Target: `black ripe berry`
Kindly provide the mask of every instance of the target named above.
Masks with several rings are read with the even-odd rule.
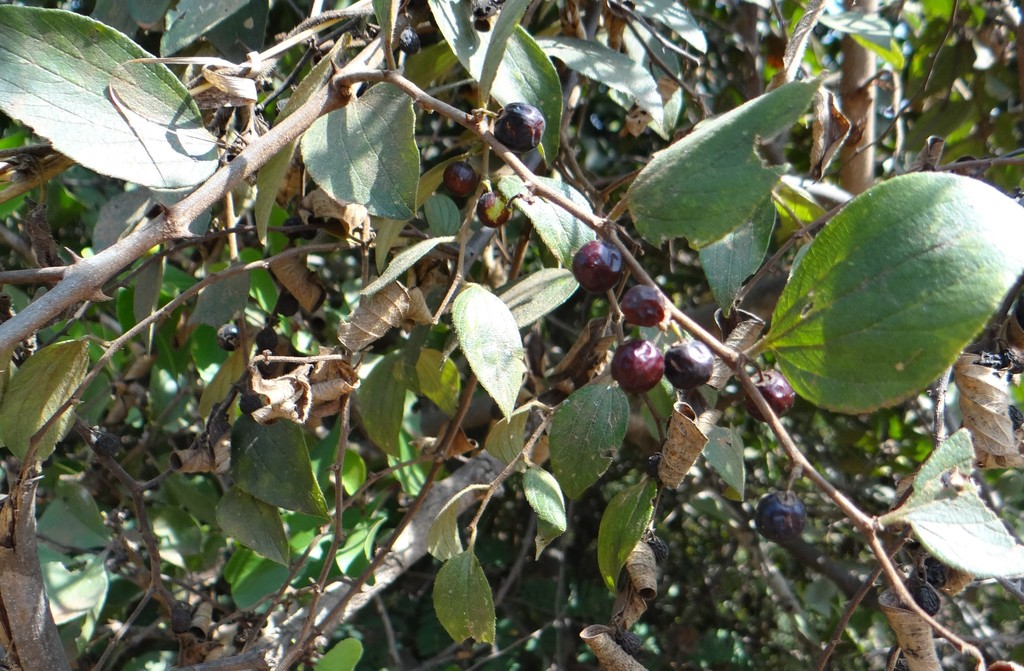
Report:
[[[637,635],[629,631],[621,630],[615,633],[614,638],[622,650],[632,657],[637,658],[643,648],[643,640]]]
[[[503,144],[515,153],[524,153],[534,149],[538,146],[545,129],[546,123],[544,117],[536,107],[522,102],[516,102],[508,105],[503,108],[494,122],[494,136]]]
[[[689,390],[695,389],[707,383],[711,377],[714,367],[714,357],[710,349],[702,342],[694,340],[683,345],[672,347],[665,354],[665,377],[676,389]]]
[[[171,615],[171,628],[173,633],[178,634],[184,634],[190,628],[192,620],[192,614],[188,603],[182,601],[178,601],[173,604]]]
[[[659,564],[663,563],[667,559],[669,552],[669,548],[666,542],[658,536],[652,536],[647,542],[652,551],[656,562]]]
[[[924,562],[923,567],[924,578],[927,583],[938,589],[940,589],[945,586],[947,579],[947,569],[939,560],[932,557],[927,557]]]
[[[928,615],[933,616],[937,614],[941,605],[941,600],[939,594],[931,585],[915,576],[910,578],[906,583],[906,587],[917,604]]]
[[[258,395],[254,393],[243,393],[239,400],[239,409],[243,414],[250,415],[263,406],[263,403]]]
[[[795,401],[795,393],[788,381],[782,373],[776,370],[769,370],[759,373],[759,377],[754,380],[755,384],[775,414],[781,417],[791,409]],[[751,416],[762,422],[767,421],[752,400],[748,397],[746,401],[746,407]]]
[[[479,199],[476,208],[477,216],[483,225],[493,228],[498,228],[505,224],[509,219],[511,215],[511,210],[503,200],[493,192],[484,192]]]
[[[797,496],[791,491],[769,493],[760,500],[755,511],[755,525],[760,534],[767,539],[776,542],[784,542],[793,540],[799,537],[804,528],[806,519],[805,508]]]
[[[602,293],[614,287],[621,277],[623,265],[623,258],[620,251],[615,247],[600,240],[596,240],[584,244],[576,253],[573,259],[572,270],[576,279],[585,290],[595,293]]]
[[[630,288],[623,296],[620,302],[620,308],[627,322],[641,326],[650,327],[659,325],[665,319],[665,308],[659,291],[647,285],[638,285]]]
[[[294,315],[300,307],[297,298],[289,291],[283,290],[279,295],[273,309],[273,314],[288,317]]]
[[[227,351],[233,351],[238,347],[239,334],[239,330],[234,324],[228,323],[220,327],[217,332],[217,339],[219,347]]]
[[[632,340],[622,344],[616,349],[611,362],[611,375],[624,391],[639,393],[645,392],[657,385],[664,372],[664,362],[661,352],[648,340]]]
[[[1022,413],[1020,409],[1013,405],[1008,405],[1008,413],[1011,420],[1011,424],[1014,431],[1019,430],[1024,424],[1024,413]]]
[[[121,447],[121,441],[114,435],[108,432],[97,429],[93,429],[90,436],[91,442],[91,446],[96,453],[102,456],[108,457],[112,457],[118,452]]]
[[[479,176],[470,164],[464,161],[457,161],[447,165],[443,172],[442,180],[447,190],[453,195],[457,197],[465,197],[474,191],[479,183]]]
[[[410,26],[406,26],[401,32],[398,37],[398,48],[403,52],[407,54],[414,54],[420,51],[421,45],[420,39],[418,33]]]
[[[658,452],[651,455],[648,459],[645,465],[645,471],[651,478],[658,479],[659,477],[659,468],[662,458],[662,454]]]
[[[268,350],[272,351],[276,349],[278,342],[278,337],[272,326],[266,326],[256,334],[255,341],[257,352],[262,352]]]

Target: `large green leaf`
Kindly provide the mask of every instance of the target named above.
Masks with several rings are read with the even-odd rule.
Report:
[[[216,141],[203,127],[199,111],[180,81],[165,66],[152,64],[118,67],[132,59],[151,56],[112,28],[83,16],[63,11],[2,5],[0,9],[0,109],[52,142],[57,150],[98,173],[152,187],[175,188],[195,185],[210,176],[217,166]]]
[[[707,461],[719,474],[728,486],[734,490],[739,500],[742,500],[745,486],[745,464],[743,458],[743,449],[742,434],[734,427],[727,428],[719,426],[713,426],[708,432],[708,441],[704,448],[703,453]]]
[[[596,239],[594,231],[566,211],[542,198],[525,194],[525,184],[517,177],[510,175],[501,178],[497,184],[498,191],[529,219],[545,244],[565,267],[571,267],[573,257],[577,250],[589,241]],[[559,191],[581,208],[590,211],[590,206],[586,199],[576,190],[562,182],[548,178],[537,178],[548,187]]]
[[[921,468],[914,480],[913,493],[905,505],[881,518],[883,525],[899,527],[908,523],[923,545],[944,563],[979,577],[997,577],[1024,574],[1024,549],[1008,532],[998,517],[979,497],[977,486],[970,477],[973,467],[973,451],[969,431],[962,429],[952,435],[937,448]]]
[[[399,452],[399,439],[405,406],[406,388],[395,374],[395,367],[400,365],[400,354],[396,352],[386,356],[375,364],[356,391],[362,423],[368,436],[378,447],[391,456],[396,456]]]
[[[335,200],[362,203],[371,214],[389,219],[404,220],[413,217],[419,173],[419,153],[414,136],[415,117],[411,100],[400,90],[388,84],[377,84],[355,101],[318,119],[305,134],[301,143],[302,154],[308,170],[316,183]]]
[[[644,16],[662,21],[679,35],[685,41],[702,53],[707,52],[707,41],[703,32],[690,13],[686,11],[682,3],[675,0],[635,0],[635,11]]]
[[[524,356],[522,342],[517,325],[508,307],[495,295],[479,285],[469,284],[459,294],[455,300],[452,309],[453,321],[461,347],[470,366],[480,383],[495,401],[506,418],[512,414],[526,368],[523,362]]]
[[[612,50],[600,43],[567,37],[538,38],[537,42],[547,55],[562,61],[569,68],[593,80],[632,96],[640,107],[647,111],[660,123],[664,116],[662,98],[657,88],[657,84],[650,72],[628,56]]]
[[[372,295],[401,276],[418,261],[432,251],[436,246],[453,242],[455,237],[436,237],[423,240],[402,250],[394,256],[386,271],[379,277],[362,289],[361,294],[365,296]]]
[[[432,401],[450,418],[456,414],[461,386],[461,379],[456,365],[440,351],[427,348],[420,351],[416,364],[416,378],[420,393]]]
[[[541,468],[532,466],[524,474],[524,492],[531,507],[538,515],[538,528],[535,541],[536,553],[538,557],[545,547],[565,531],[567,524],[564,498],[557,481],[551,474]]]
[[[700,261],[715,299],[728,317],[735,298],[744,281],[758,269],[763,261],[770,242],[775,219],[775,207],[769,195],[753,212],[749,220],[719,240],[701,249],[699,253]]]
[[[281,421],[268,425],[260,425],[246,415],[236,421],[232,431],[232,473],[237,487],[258,499],[279,507],[326,519],[328,515],[325,499],[313,474],[303,431],[297,425],[287,421]]]
[[[280,515],[277,508],[256,498],[236,487],[232,487],[224,495],[217,506],[216,514],[218,524],[225,533],[243,545],[271,560],[284,565],[288,565],[289,555],[288,542]]]
[[[180,0],[169,15],[169,26],[162,36],[160,47],[161,55],[168,56],[179,51],[204,35],[216,26],[223,22],[248,4],[248,0],[219,0],[215,2],[208,0]]]
[[[629,209],[641,234],[655,244],[667,238],[686,237],[694,248],[700,249],[720,239],[750,219],[755,209],[769,193],[783,171],[783,167],[766,167],[752,149],[755,138],[767,139],[789,128],[808,107],[819,85],[817,81],[789,83],[718,117],[702,122],[688,135],[666,149],[658,152],[637,177],[627,193]]]
[[[518,409],[508,418],[501,418],[492,424],[485,440],[484,449],[493,456],[508,464],[517,458],[525,445],[525,438],[526,424],[530,414],[530,406],[524,405]],[[523,462],[519,461],[518,465],[522,466]]]
[[[544,268],[525,277],[501,293],[500,298],[508,306],[518,327],[525,328],[562,304],[580,287],[569,269]]]
[[[826,226],[809,248],[778,302],[764,347],[774,352],[784,373],[800,395],[820,406],[848,413],[866,412],[898,402],[918,392],[944,371],[985,324],[1024,268],[1024,210],[1013,201],[980,181],[953,175],[932,173],[901,176],[876,186],[855,199]]]
[[[608,589],[614,591],[617,577],[629,554],[646,531],[653,514],[653,499],[657,488],[655,482],[649,478],[619,492],[609,503],[602,517],[598,534],[598,561],[601,574]]]
[[[550,457],[554,474],[566,495],[575,500],[604,473],[625,436],[629,414],[629,404],[625,393],[617,386],[600,383],[593,383],[576,390],[560,405],[553,418],[549,436]]]
[[[49,542],[76,549],[102,548],[110,542],[111,531],[104,523],[104,519],[94,498],[87,488],[77,482],[62,479],[56,482],[56,497],[45,508],[38,521],[37,528],[38,534]]]
[[[358,639],[348,638],[337,643],[321,657],[314,667],[314,671],[353,671],[363,655],[363,645]]]
[[[79,386],[84,378],[89,360],[87,343],[79,339],[50,345],[38,351],[21,366],[11,380],[0,405],[0,442],[7,447],[20,459],[28,453],[30,438],[46,424],[57,410]],[[74,419],[74,411],[69,409],[50,428],[40,439],[35,453],[36,459],[45,459],[52,453],[56,443],[66,435]]]
[[[497,75],[499,66],[505,56],[507,45],[527,8],[532,0],[505,0],[501,10],[489,35],[489,42],[479,77],[479,89],[481,99],[486,100],[490,95],[491,89]]]
[[[480,564],[472,550],[467,550],[445,562],[438,572],[434,585],[433,598],[436,615],[452,639],[458,642],[471,638],[478,642],[495,642],[495,614],[492,594],[490,586]]]

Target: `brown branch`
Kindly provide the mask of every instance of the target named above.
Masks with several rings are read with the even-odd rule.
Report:
[[[875,175],[874,137],[875,133],[875,77],[877,70],[876,55],[855,41],[851,35],[842,37],[841,47],[843,56],[840,95],[844,114],[849,118],[855,129],[853,140],[848,139],[841,151],[840,185],[846,190],[854,194],[862,193],[873,184]],[[877,11],[878,5],[877,0],[846,0],[846,10],[868,13]]]

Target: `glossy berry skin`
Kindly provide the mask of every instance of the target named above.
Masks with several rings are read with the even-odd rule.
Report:
[[[506,203],[493,192],[484,192],[478,201],[476,209],[477,216],[483,225],[493,228],[498,228],[505,224],[509,219],[511,215],[511,209],[507,207]]]
[[[916,577],[913,577],[907,581],[906,586],[911,595],[919,607],[930,616],[936,615],[940,609],[941,605],[941,599],[937,591],[928,583]]]
[[[516,102],[508,105],[503,108],[494,122],[494,136],[503,144],[515,153],[524,153],[535,149],[540,143],[546,124],[544,117],[537,108],[526,103]]]
[[[278,342],[278,336],[272,327],[268,326],[259,331],[255,337],[255,341],[257,352],[262,352],[266,350],[275,350]]]
[[[806,516],[805,508],[797,496],[791,491],[772,492],[760,500],[755,511],[755,525],[759,533],[767,539],[776,542],[784,542],[793,540],[799,537],[805,526]]]
[[[91,445],[94,451],[101,456],[112,457],[121,449],[121,442],[118,437],[108,432],[95,429],[91,436]]]
[[[632,340],[622,344],[616,349],[611,362],[611,376],[625,392],[640,393],[648,391],[658,384],[664,372],[664,362],[662,354],[649,340]]]
[[[420,51],[421,43],[419,36],[415,30],[411,27],[407,26],[401,32],[398,37],[398,49],[407,54],[414,54]]]
[[[665,308],[659,291],[647,285],[638,285],[630,288],[623,296],[620,302],[620,308],[627,322],[641,326],[648,327],[657,326],[665,319]]]
[[[788,381],[782,373],[776,370],[767,370],[760,374],[760,379],[755,379],[755,385],[760,391],[771,408],[780,417],[786,414],[792,407],[795,401],[795,393]],[[759,421],[767,421],[752,400],[748,397],[745,402],[748,412]]]
[[[573,258],[572,271],[576,279],[585,290],[595,293],[602,293],[614,287],[621,278],[623,265],[623,257],[618,249],[600,240],[596,240],[584,244],[576,253]]]
[[[217,332],[217,339],[219,347],[227,351],[233,351],[238,347],[239,333],[239,329],[233,324],[229,323],[220,327]]]
[[[246,415],[250,415],[258,409],[263,407],[263,403],[258,395],[250,392],[242,394],[239,400],[239,410]]]
[[[710,349],[702,342],[694,340],[682,345],[673,347],[665,352],[665,377],[676,389],[689,390],[696,389],[708,382],[714,369],[714,357]]]
[[[448,191],[453,195],[457,197],[465,197],[474,191],[477,187],[479,183],[479,176],[469,163],[462,161],[457,161],[447,165],[443,172],[442,181]]]

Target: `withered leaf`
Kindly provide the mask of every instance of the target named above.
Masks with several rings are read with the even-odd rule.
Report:
[[[401,325],[412,312],[413,302],[409,292],[400,283],[394,282],[371,296],[365,296],[361,298],[358,306],[353,312],[348,321],[340,325],[338,331],[339,340],[344,347],[353,352],[361,350],[383,337],[390,329]],[[420,295],[418,302],[423,299]]]
[[[1011,420],[1008,413],[1009,399],[1008,395],[1009,385],[1005,371],[978,364],[981,355],[966,353],[959,357],[953,368],[954,379],[960,392],[959,403],[964,425],[971,433],[976,456],[980,460],[983,455],[1004,456],[1019,455],[1018,442],[1015,438]]]
[[[340,222],[340,230],[328,229],[342,239],[352,238],[361,239],[363,232],[372,233],[369,214],[366,207],[362,204],[335,200],[320,188],[308,193],[302,202],[300,212],[305,223],[310,223],[309,218],[332,222]]]
[[[655,556],[649,544],[644,540],[640,540],[630,553],[625,562],[625,567],[637,594],[646,600],[653,600],[657,595],[657,568]]]
[[[836,104],[835,95],[821,87],[815,94],[812,106],[813,120],[810,177],[814,180],[820,180],[832,159],[842,146],[850,131],[851,124]]]
[[[920,669],[924,671],[939,671],[941,666],[937,657],[931,627],[922,617],[902,604],[896,594],[891,590],[886,590],[879,595],[879,605],[887,618],[908,661],[912,659],[911,668]]]
[[[733,310],[729,317],[725,317],[720,309],[715,313],[715,320],[724,339],[724,344],[731,348],[742,352],[754,344],[760,336],[764,329],[766,323],[760,317],[744,310]],[[716,357],[713,372],[708,385],[720,391],[732,376],[732,370],[720,359]]]
[[[279,419],[285,419],[298,423],[303,423],[337,411],[341,408],[337,402],[352,392],[358,385],[358,377],[354,369],[345,361],[334,359],[300,366],[285,375],[268,379],[263,377],[258,367],[252,367],[251,390],[264,397],[265,405],[252,413],[253,419],[262,424]]]
[[[644,671],[645,667],[624,651],[612,637],[613,629],[603,625],[592,625],[581,631],[580,636],[592,651],[597,659],[601,668],[607,671]]]
[[[277,280],[296,298],[303,310],[311,312],[319,308],[326,296],[326,291],[320,282],[319,277],[306,266],[304,258],[300,256],[288,256],[275,259],[270,263],[271,271]]]
[[[672,488],[678,487],[703,450],[708,441],[707,435],[698,425],[698,419],[693,410],[688,404],[680,402],[675,404],[668,428],[668,435],[662,450],[662,456],[658,468],[658,477],[665,486]]]

